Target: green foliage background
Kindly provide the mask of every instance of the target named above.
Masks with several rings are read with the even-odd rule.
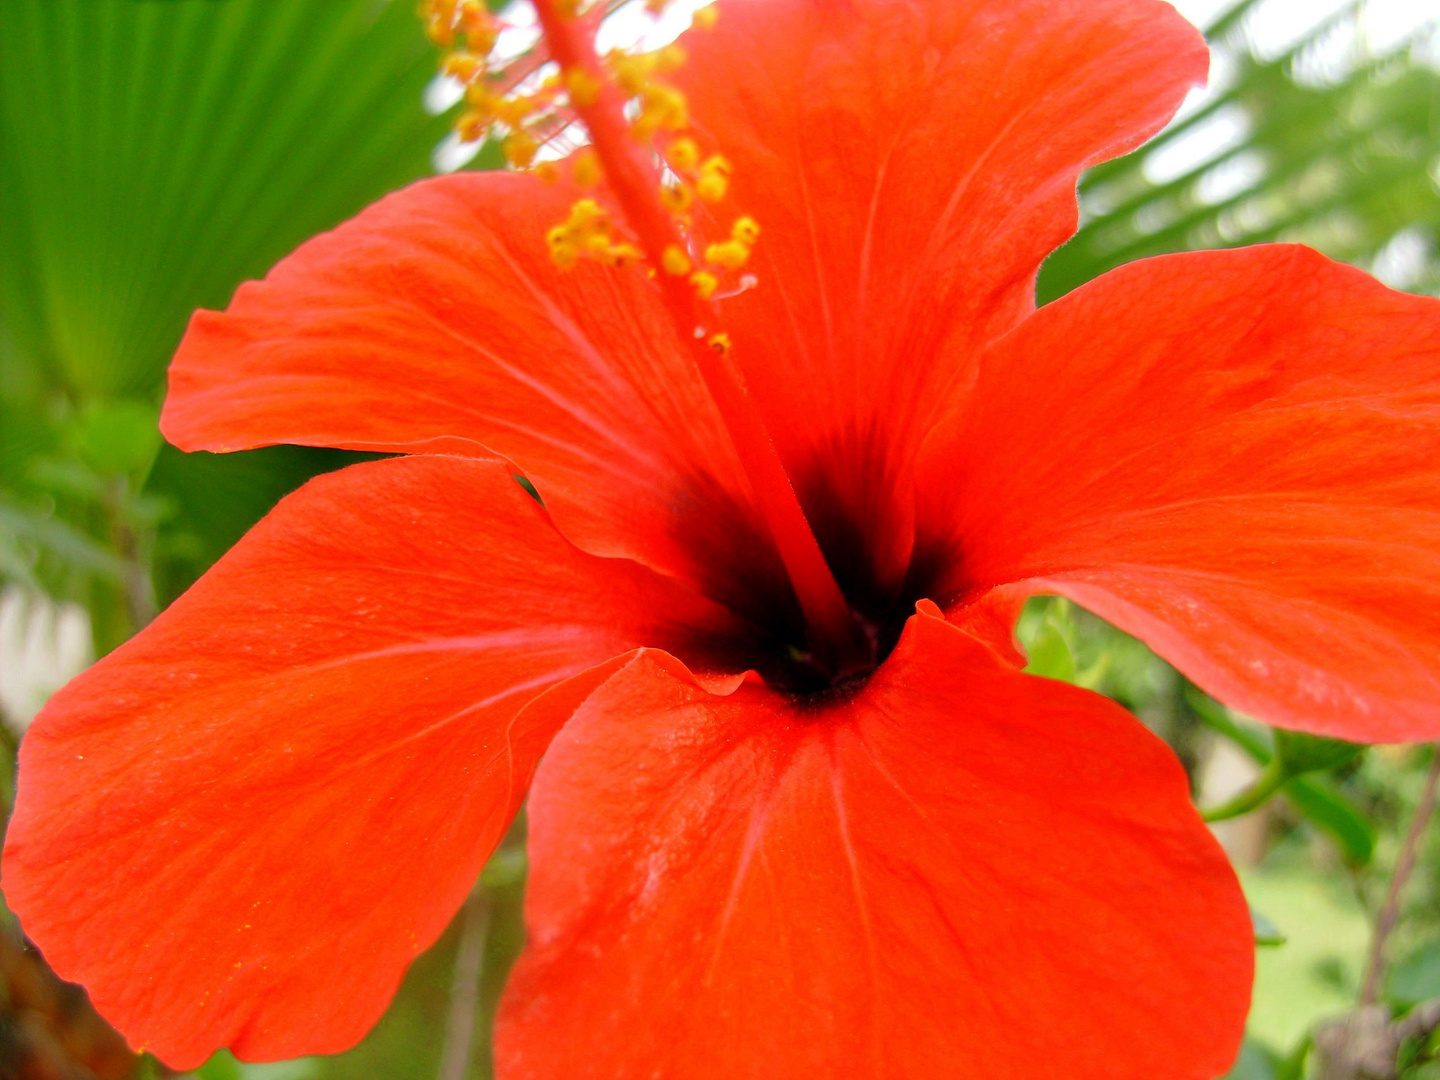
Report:
[[[183,455],[162,443],[155,426],[168,359],[194,307],[222,307],[237,284],[385,192],[426,174],[448,124],[420,107],[437,59],[405,0],[3,0],[0,4],[0,578],[89,609],[100,654],[120,643],[187,586],[285,492],[352,456],[290,447],[224,456]],[[1255,51],[1246,30],[1264,0],[1242,0],[1209,28],[1222,80],[1149,147],[1086,174],[1081,233],[1046,264],[1039,289],[1044,302],[1119,264],[1160,252],[1277,240],[1301,240],[1417,291],[1439,290],[1440,85],[1431,30],[1377,55],[1347,29],[1362,7],[1352,3],[1276,57]],[[1270,731],[1212,702],[1141,645],[1061,600],[1033,602],[1020,625],[1035,672],[1080,683],[1117,698],[1168,739],[1198,779],[1223,745],[1275,772],[1283,793],[1254,812],[1259,838],[1240,872],[1255,905],[1262,950],[1251,1041],[1233,1077],[1248,1080],[1303,1076],[1307,1034],[1318,1017],[1353,1004],[1373,920],[1432,751],[1400,748],[1303,762]],[[459,924],[413,969],[388,1016],[358,1049],[335,1058],[252,1068],[221,1054],[199,1073],[208,1080],[436,1076],[453,1001]],[[1398,1010],[1440,994],[1440,838],[1431,830],[1407,898],[1385,993]],[[487,1076],[487,1030],[507,965],[519,947],[523,860],[517,836],[480,888],[473,908],[486,916],[471,1076]],[[7,793],[13,780],[13,736],[1,735],[0,778]],[[1440,1076],[1424,1047],[1413,1052],[1409,1080]],[[1232,135],[1209,154],[1190,149],[1219,133]]]

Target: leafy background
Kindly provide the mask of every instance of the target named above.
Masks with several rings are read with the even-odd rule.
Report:
[[[436,61],[407,0],[4,0],[0,5],[0,581],[0,799],[10,800],[18,734],[42,697],[87,658],[115,647],[184,589],[287,490],[351,459],[343,453],[285,447],[220,457],[175,452],[155,430],[167,361],[194,307],[222,307],[237,284],[385,192],[433,171],[448,123],[421,107]],[[1367,268],[1397,288],[1440,292],[1440,37],[1423,0],[1187,0],[1185,11],[1208,29],[1215,55],[1212,83],[1155,142],[1084,177],[1081,233],[1046,264],[1039,288],[1044,302],[1121,263],[1159,252],[1295,239]],[[1315,1070],[1309,1039],[1319,1020],[1354,1008],[1385,892],[1434,753],[1427,746],[1343,754],[1283,783],[1279,796],[1218,827],[1257,913],[1258,973],[1249,1037],[1235,1080],[1295,1079]],[[488,1077],[488,1026],[506,969],[520,944],[523,836],[503,847],[448,934],[414,966],[387,1017],[356,1050],[332,1058],[247,1067],[222,1054],[199,1071],[208,1080]],[[1140,644],[1062,600],[1036,600],[1020,623],[1035,672],[1078,682],[1119,699],[1164,736],[1191,770],[1199,803],[1210,807],[1245,791],[1281,747],[1272,732],[1213,703]],[[0,932],[0,1077],[112,1078],[167,1075],[159,1062],[133,1057],[73,989],[57,982],[7,917]],[[1403,897],[1381,995],[1397,1013],[1440,995],[1440,835],[1429,829]],[[1417,1039],[1405,1048],[1404,1078],[1440,1077],[1431,1046]]]

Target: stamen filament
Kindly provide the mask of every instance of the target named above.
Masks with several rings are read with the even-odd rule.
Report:
[[[633,135],[624,114],[624,98],[601,63],[594,48],[595,21],[563,13],[563,0],[534,0],[538,16],[553,58],[563,70],[594,81],[599,91],[584,102],[570,102],[586,128],[610,189],[651,266],[680,339],[690,352],[725,423],[792,584],[809,628],[808,646],[815,661],[837,679],[871,669],[874,661],[872,643],[841,591],[816,540],[758,408],[730,351],[710,344],[719,330],[718,308],[700,295],[686,277],[665,270],[667,252],[687,249],[670,211],[660,201],[661,173],[645,144]]]

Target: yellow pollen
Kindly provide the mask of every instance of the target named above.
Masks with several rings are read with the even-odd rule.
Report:
[[[760,228],[758,224],[751,216],[741,216],[733,225],[731,231],[731,237],[736,241],[749,247],[755,244],[760,234]]]
[[[672,213],[682,213],[689,209],[693,201],[693,195],[690,188],[681,182],[673,185],[662,185],[660,189],[661,200]]]
[[[597,185],[601,178],[601,166],[597,155],[592,149],[586,148],[577,152],[572,160],[572,177],[579,186],[588,188]]]
[[[709,300],[715,292],[718,286],[718,280],[715,275],[707,271],[699,271],[691,275],[689,280],[701,300]]]
[[[486,86],[479,82],[474,82],[466,87],[465,96],[467,103],[477,111],[483,112],[489,117],[493,117],[495,99]]]
[[[578,261],[580,251],[572,244],[567,242],[559,244],[552,244],[550,248],[550,254],[553,262],[562,270],[572,269]]]
[[[682,137],[672,141],[667,149],[667,161],[675,171],[688,174],[694,170],[699,160],[699,150],[692,138]]]
[[[489,127],[489,121],[485,116],[477,112],[471,111],[462,114],[456,124],[456,133],[463,142],[475,142],[483,138]]]
[[[533,162],[540,144],[532,135],[524,131],[514,131],[505,138],[501,149],[507,161],[518,168],[528,168]]]
[[[547,160],[535,164],[532,170],[534,175],[547,185],[554,185],[560,179],[560,170],[554,161]]]
[[[721,243],[708,245],[705,251],[705,259],[707,263],[719,265],[733,271],[742,267],[749,258],[750,250],[745,244],[735,240],[731,240]]]
[[[718,7],[714,2],[696,10],[692,17],[693,25],[702,30],[710,30],[714,28],[718,21],[719,14]]]
[[[683,94],[671,87],[650,83],[645,86],[641,93],[641,113],[634,126],[638,134],[647,137],[656,130],[679,131],[689,126],[688,106]]]
[[[584,198],[579,200],[572,206],[569,224],[574,228],[587,230],[606,227],[606,212],[594,199]]]
[[[606,61],[615,79],[617,86],[628,96],[638,96],[645,88],[648,77],[654,69],[655,62],[652,54],[631,55],[617,49],[607,54]]]
[[[672,43],[662,48],[655,53],[655,70],[659,73],[664,74],[672,72],[683,66],[687,59],[687,55],[683,47],[678,44]]]
[[[513,98],[502,98],[492,97],[491,102],[496,118],[514,128],[519,128],[537,110],[537,103],[531,99],[523,97]]]
[[[728,334],[722,332],[714,335],[710,338],[708,343],[713,350],[722,356],[728,355],[732,347],[732,343]]]
[[[644,257],[642,251],[633,244],[622,242],[611,247],[609,254],[615,261],[615,265],[632,265],[641,262]]]
[[[662,265],[664,270],[671,275],[680,276],[688,274],[692,268],[691,258],[678,246],[673,244],[666,247],[662,256]]]
[[[482,63],[481,57],[465,52],[458,52],[448,55],[445,59],[442,69],[445,74],[458,80],[468,83],[477,73]]]
[[[696,192],[702,201],[709,203],[717,203],[724,199],[728,189],[728,182],[725,177],[714,174],[702,174],[696,183]]]
[[[454,43],[456,7],[454,0],[429,0],[423,5],[421,14],[426,24],[426,33],[435,44],[443,48],[449,48]]]
[[[466,33],[468,50],[480,55],[486,55],[492,50],[499,33],[499,27],[496,19],[483,3],[468,2],[461,5],[460,27]]]
[[[602,85],[599,80],[582,68],[571,68],[564,73],[564,82],[571,101],[576,107],[588,107],[599,101]]]
[[[701,164],[696,186],[696,192],[701,199],[708,203],[715,203],[723,200],[727,192],[731,168],[727,160],[719,155],[714,155]]]

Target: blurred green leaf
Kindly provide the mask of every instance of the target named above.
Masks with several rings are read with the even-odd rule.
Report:
[[[147,491],[164,498],[174,508],[173,524],[160,534],[156,590],[163,606],[179,594],[244,535],[279,499],[318,473],[331,471],[371,456],[319,448],[282,446],[235,454],[183,453],[168,445],[162,447],[148,482]]]
[[[1349,762],[1365,750],[1364,746],[1336,739],[1282,729],[1274,729],[1274,750],[1282,763],[1285,773],[1292,777],[1311,772],[1332,769]]]
[[[207,567],[280,497],[310,476],[355,460],[353,455],[286,448],[187,465],[161,446],[155,422],[167,363],[194,309],[223,307],[241,280],[262,275],[286,252],[396,187],[430,173],[431,152],[449,125],[423,110],[422,96],[439,60],[407,0],[5,0],[0,5],[0,394],[0,493],[21,531],[0,541],[0,572],[90,604],[101,646],[122,640],[146,615],[133,601],[155,579],[166,601]]]
[[[214,1055],[196,1071],[195,1075],[201,1080],[244,1080],[244,1075],[240,1065],[230,1052],[222,1050]]]
[[[1026,643],[1028,661],[1025,671],[1033,675],[1073,682],[1076,675],[1076,667],[1069,643],[1061,627],[1051,618],[1047,617],[1036,634]]]
[[[1254,938],[1257,946],[1276,947],[1283,945],[1287,938],[1272,921],[1262,913],[1252,907],[1250,911]]]
[[[362,0],[6,0],[0,7],[0,206],[0,309],[14,347],[75,397],[157,399],[163,370],[193,308],[224,306],[239,280],[259,275],[300,241],[339,222],[379,195],[427,172],[430,152],[447,125],[422,111],[421,94],[437,62],[408,1]]]
[[[1407,1009],[1421,1002],[1440,997],[1440,942],[1431,942],[1412,951],[1392,968],[1387,983],[1387,995],[1393,1005],[1400,1009]]]
[[[73,427],[73,435],[80,460],[103,476],[147,473],[162,442],[158,426],[158,409],[145,402],[120,400],[109,402],[90,402],[78,415]]]
[[[1376,838],[1374,825],[1353,803],[1321,777],[1307,777],[1291,780],[1283,789],[1292,806],[1305,818],[1329,835],[1336,844],[1346,862],[1355,866],[1367,865],[1373,858]]]
[[[1440,131],[1440,76],[1426,52],[1399,45],[1381,55],[1370,52],[1364,33],[1352,33],[1350,53],[1317,65],[1316,58],[1357,18],[1360,2],[1346,4],[1278,56],[1258,56],[1250,46],[1246,22],[1264,6],[1259,0],[1244,0],[1210,30],[1218,84],[1142,150],[1090,170],[1081,181],[1083,224],[1075,238],[1052,256],[1042,271],[1038,294],[1046,302],[1119,265],[1156,254],[1281,240],[1307,243],[1336,258],[1381,270],[1398,286],[1431,292],[1440,286],[1435,240],[1440,234],[1440,198],[1433,172]],[[1382,256],[1396,240],[1411,249],[1406,267]],[[1184,149],[1213,139],[1219,145],[1190,154]],[[1426,27],[1412,40],[1424,44]]]
[[[1243,1043],[1239,1057],[1235,1064],[1222,1080],[1277,1080],[1277,1069],[1280,1063],[1277,1055],[1262,1044],[1255,1040],[1248,1038]]]
[[[1375,827],[1361,811],[1323,776],[1310,775],[1279,779],[1276,789],[1283,792],[1297,811],[1331,837],[1348,863],[1358,866],[1368,864],[1374,855]],[[1186,689],[1186,702],[1199,718],[1210,727],[1239,746],[1259,764],[1269,768],[1274,757],[1274,741],[1279,731],[1271,731],[1269,740],[1257,730],[1238,723],[1225,707],[1192,686]]]

